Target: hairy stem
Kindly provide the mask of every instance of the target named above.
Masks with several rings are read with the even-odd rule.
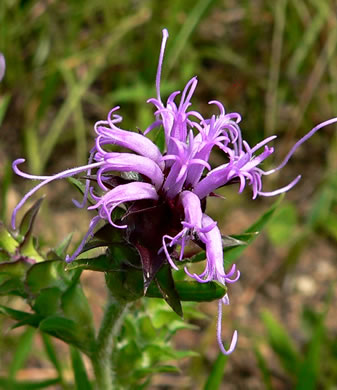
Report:
[[[122,322],[123,317],[129,304],[117,300],[110,295],[109,300],[106,306],[104,315],[96,341],[96,346],[91,358],[96,380],[96,385],[98,390],[111,390],[116,389],[115,376],[115,371],[113,366],[112,353],[114,340],[118,335]]]

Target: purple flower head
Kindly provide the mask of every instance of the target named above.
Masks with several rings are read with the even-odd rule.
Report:
[[[156,273],[164,263],[169,263],[173,269],[178,269],[179,263],[184,259],[186,246],[191,240],[206,250],[206,263],[203,272],[197,274],[184,267],[186,274],[200,283],[216,281],[224,285],[236,282],[240,275],[234,264],[227,272],[224,267],[222,238],[217,224],[205,213],[207,196],[213,194],[218,188],[229,184],[238,183],[239,194],[249,185],[252,189],[253,197],[278,195],[291,189],[300,180],[299,175],[285,187],[269,192],[263,191],[263,176],[271,174],[284,166],[299,146],[321,128],[337,121],[337,117],[319,124],[295,144],[281,164],[275,169],[265,171],[260,166],[275,150],[269,145],[277,136],[269,137],[252,147],[243,139],[239,125],[241,118],[238,113],[226,113],[222,104],[217,101],[208,102],[219,110],[219,114],[205,119],[199,112],[190,110],[192,97],[197,85],[196,76],[189,80],[182,92],[177,91],[172,93],[164,104],[160,95],[160,83],[163,59],[169,32],[164,29],[156,80],[157,97],[147,100],[155,106],[154,120],[142,134],[125,130],[119,127],[122,117],[117,113],[119,107],[112,108],[106,120],[97,122],[95,126],[96,138],[87,165],[70,169],[52,176],[37,176],[24,173],[17,167],[25,160],[19,159],[13,162],[13,169],[19,175],[28,179],[41,180],[39,184],[24,196],[13,212],[12,223],[14,229],[17,212],[36,191],[50,182],[82,173],[86,174],[86,187],[83,202],[73,201],[77,207],[85,207],[89,193],[94,202],[87,209],[97,211],[82,242],[72,256],[67,256],[66,261],[71,262],[80,254],[86,242],[94,233],[96,227],[102,221],[124,232],[126,241],[137,249],[143,266],[144,286],[146,290]],[[229,350],[224,349],[221,339],[222,304],[230,304],[227,293],[219,302],[218,331],[217,335],[220,348],[225,355],[234,351],[238,334],[235,330]],[[161,126],[165,134],[166,149],[163,154],[145,134]],[[221,149],[228,162],[212,169],[208,160],[214,147]],[[113,213],[117,208],[124,211],[124,216],[116,220]],[[127,151],[110,151],[117,147]]]

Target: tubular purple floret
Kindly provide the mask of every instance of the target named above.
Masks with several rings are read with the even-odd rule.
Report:
[[[275,168],[268,171],[264,172],[264,175],[268,175],[273,173],[283,168],[287,163],[291,157],[301,144],[302,144],[307,140],[313,136],[318,130],[329,125],[337,122],[337,117],[320,123],[311,130],[303,137],[298,141],[295,144],[290,150],[280,165]]]
[[[164,180],[164,176],[158,164],[149,158],[133,154],[127,153],[120,153],[110,152],[105,154],[104,159],[107,165],[110,170],[117,170],[123,172],[134,171],[138,172],[143,175],[148,177],[152,182],[158,191],[159,190]]]
[[[160,84],[162,67],[165,49],[167,40],[169,36],[168,31],[167,29],[163,29],[162,32],[162,40],[160,52],[158,65],[157,69],[156,80],[156,86],[157,98],[161,103],[160,90]]]
[[[88,230],[77,249],[75,251],[72,256],[67,255],[65,259],[66,262],[69,263],[73,261],[81,252],[88,238],[92,237],[94,229],[100,221],[101,220],[100,216],[95,216],[91,221],[89,225],[89,229]]]
[[[159,251],[160,253],[161,249],[163,249],[166,256],[167,260],[173,269],[178,270],[180,269],[175,265],[175,264],[170,255],[167,249],[167,245],[165,239],[170,239],[171,241],[171,243],[168,245],[172,246],[172,241],[174,240],[174,237],[172,237],[169,235],[164,235],[162,238],[162,247]]]
[[[267,192],[258,191],[258,195],[268,197],[276,196],[288,191],[292,188],[298,183],[301,178],[301,175],[298,175],[295,179],[286,186],[283,187],[279,189],[273,191]]]
[[[48,179],[53,176],[43,176],[28,174],[24,172],[21,171],[17,166],[25,162],[26,160],[22,158],[20,158],[13,161],[12,166],[13,171],[19,176],[32,180],[44,180]]]
[[[180,110],[186,111],[189,106],[191,105],[190,101],[196,88],[198,81],[196,76],[193,77],[193,78],[189,80],[184,89],[182,94],[180,102],[178,111],[182,111]],[[187,94],[187,98],[186,96]]]
[[[114,188],[99,198],[96,197],[97,203],[94,205],[88,207],[89,210],[99,208],[102,206],[108,207],[106,206],[111,205],[118,203],[121,203],[140,200],[147,199],[158,200],[159,197],[154,186],[148,183],[140,182],[130,182],[132,183],[122,184]]]
[[[36,192],[45,185],[55,180],[73,176],[89,169],[100,167],[104,162],[100,162],[98,163],[94,163],[79,167],[66,170],[57,174],[50,176],[45,179],[26,194],[17,205],[14,209],[11,220],[12,228],[15,229],[15,222],[17,213],[29,198]],[[16,166],[26,160],[23,159],[19,159],[19,164],[17,159],[16,161]]]
[[[90,180],[88,179],[86,179],[85,183],[85,188],[83,196],[82,202],[77,201],[76,199],[72,199],[73,204],[77,207],[80,208],[84,208],[85,205],[88,199],[89,190],[90,186]],[[94,157],[94,153],[91,151],[88,162],[89,166],[92,162]],[[91,169],[88,169],[87,172],[87,173],[88,178],[91,174]]]

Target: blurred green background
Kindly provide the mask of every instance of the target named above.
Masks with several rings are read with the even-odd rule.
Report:
[[[165,56],[162,83],[162,97],[182,88],[196,74],[200,81],[193,100],[194,108],[206,116],[213,113],[207,103],[214,99],[220,100],[228,111],[239,112],[242,116],[241,128],[245,139],[252,145],[268,135],[277,134],[275,160],[268,161],[271,167],[281,161],[294,142],[318,123],[337,115],[337,3],[333,0],[244,0],[188,0],[182,1],[90,0],[2,0],[0,4],[0,51],[6,56],[7,70],[0,88],[0,175],[1,185],[0,218],[8,224],[11,211],[18,200],[32,184],[11,174],[11,160],[24,156],[27,161],[23,169],[36,174],[50,174],[85,162],[94,138],[93,124],[104,117],[113,106],[120,105],[124,129],[145,129],[153,119],[153,108],[145,100],[155,95],[155,76],[161,39],[161,29],[167,27],[170,35]],[[299,184],[286,196],[266,231],[244,254],[238,264],[242,274],[241,281],[229,289],[231,304],[225,311],[224,339],[228,340],[233,329],[238,328],[240,335],[237,350],[227,360],[219,356],[215,339],[216,303],[199,306],[209,317],[195,322],[200,331],[184,331],[176,336],[177,347],[188,347],[200,352],[200,356],[176,363],[182,369],[179,375],[159,375],[154,378],[153,389],[337,389],[337,313],[333,303],[336,298],[337,191],[337,144],[336,125],[322,130],[301,147],[281,173],[265,180],[265,190],[285,185],[300,172],[303,176]],[[48,194],[36,228],[44,245],[53,245],[74,229],[78,240],[89,222],[86,213],[72,208],[71,197],[75,195],[66,183],[55,183],[43,192]],[[209,213],[219,219],[223,234],[240,233],[272,203],[270,199],[251,200],[250,192],[237,196],[237,189],[226,189],[221,192],[227,199],[216,199],[208,204]],[[9,332],[9,324],[0,316],[0,375],[8,369],[21,332]],[[49,376],[38,339],[32,355],[22,367],[21,374]],[[89,299],[103,303],[104,292],[97,274],[84,275]],[[214,153],[213,164],[223,163],[223,155]]]

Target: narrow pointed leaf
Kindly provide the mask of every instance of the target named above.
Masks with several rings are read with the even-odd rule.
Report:
[[[92,312],[86,297],[79,283],[75,283],[70,286],[62,296],[61,303],[62,309],[67,318],[71,319],[80,327],[81,335],[84,336],[88,340],[93,340],[95,336],[94,333],[94,329]]]
[[[13,380],[16,376],[16,373],[20,370],[25,363],[31,351],[33,340],[35,333],[35,329],[27,328],[21,336],[17,347],[15,350],[14,356],[9,368],[9,378]]]
[[[287,372],[295,377],[298,373],[299,365],[300,360],[299,355],[295,347],[293,342],[283,327],[274,317],[270,312],[265,311],[262,315],[262,319],[266,328],[267,332],[267,338],[270,345],[273,350],[276,354],[284,368]]]
[[[62,365],[57,355],[56,351],[50,338],[51,337],[46,334],[41,332],[41,336],[43,341],[44,347],[49,360],[52,364],[56,370],[60,379],[60,382],[63,383],[63,372]]]
[[[61,380],[59,378],[55,378],[39,381],[12,381],[7,378],[4,378],[0,377],[0,389],[9,390],[33,390],[49,388],[54,385],[58,384]]]
[[[0,314],[3,314],[8,316],[16,320],[20,321],[25,320],[29,318],[33,317],[33,314],[26,312],[18,310],[13,309],[9,307],[2,305],[0,305]]]
[[[204,387],[204,390],[216,390],[220,389],[224,374],[226,365],[228,358],[228,356],[224,355],[220,352],[215,362],[212,367],[210,374],[207,379],[206,383]]]
[[[63,258],[66,254],[68,248],[72,239],[73,235],[73,233],[71,233],[67,235],[67,236],[54,250],[57,255],[61,258]]]
[[[85,182],[79,180],[73,177],[68,177],[66,180],[71,184],[83,195],[85,192]],[[90,204],[94,204],[96,203],[89,193],[88,195],[88,201]]]
[[[74,270],[79,269],[97,271],[104,272],[121,271],[121,266],[119,263],[115,262],[109,257],[105,255],[102,255],[94,258],[84,259],[74,260],[74,261],[66,265],[66,270]]]
[[[227,290],[226,287],[216,282],[203,283],[201,284],[195,281],[175,281],[175,288],[178,294],[181,301],[202,302],[206,302],[215,300],[220,299],[225,295]],[[161,298],[162,295],[158,287],[152,282],[147,291],[146,296],[156,298]]]
[[[31,233],[35,219],[39,210],[44,197],[43,197],[39,199],[33,204],[33,205],[24,215],[20,224],[19,229],[19,234],[24,237],[25,237]]]
[[[183,317],[183,313],[179,295],[175,287],[175,284],[172,275],[172,270],[168,265],[164,265],[156,275],[155,278],[155,282],[162,295],[162,296],[172,309],[181,317]]]
[[[67,343],[79,347],[83,351],[87,353],[91,346],[85,336],[81,332],[81,328],[77,326],[73,320],[60,316],[55,315],[47,318],[41,321],[39,325],[39,329],[44,332],[60,339]]]
[[[92,387],[87,374],[83,360],[80,353],[76,348],[72,347],[70,347],[72,365],[74,374],[76,389],[79,390],[92,390]]]

